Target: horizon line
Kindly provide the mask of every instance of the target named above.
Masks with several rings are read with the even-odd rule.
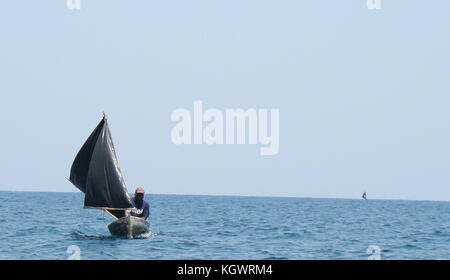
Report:
[[[154,195],[168,195],[191,196],[202,196],[225,197],[239,197],[262,198],[296,198],[319,199],[335,199],[358,200],[362,200],[362,198],[348,197],[327,197],[297,196],[270,195],[256,195],[222,194],[200,194],[178,193],[145,193],[149,195],[151,194]],[[0,189],[0,192],[14,192],[37,193],[83,193],[80,191],[54,191],[32,190],[8,190]],[[370,198],[366,200],[378,200],[401,201],[414,201],[421,202],[419,201],[426,202],[426,201],[433,202],[450,202],[450,200],[437,200],[425,199],[421,200],[415,199],[400,199],[396,198],[392,199],[386,198]],[[133,194],[130,191],[129,194]]]

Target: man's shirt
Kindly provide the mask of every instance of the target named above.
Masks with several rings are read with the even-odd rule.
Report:
[[[143,217],[148,218],[149,216],[149,204],[144,200],[142,200],[139,204],[135,202],[134,198],[133,197],[132,202],[133,205],[136,209],[131,210],[131,215],[134,216],[139,217]]]

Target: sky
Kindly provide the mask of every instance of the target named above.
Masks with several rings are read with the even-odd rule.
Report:
[[[365,0],[343,1],[206,0],[128,1],[81,0],[81,10],[68,10],[65,1],[33,1],[18,0],[2,3],[0,10],[0,190],[78,192],[66,179],[75,155],[106,111],[120,167],[129,191],[141,184],[148,193],[346,198],[360,198],[363,192],[373,199],[450,200],[450,0],[429,1],[383,0],[381,10],[368,10]],[[193,112],[195,100],[202,101],[204,109],[279,109],[279,152],[271,156],[260,156],[260,145],[174,145],[170,133],[176,123],[171,120],[171,113],[179,107]]]

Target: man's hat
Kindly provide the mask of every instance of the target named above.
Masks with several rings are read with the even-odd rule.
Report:
[[[135,191],[136,194],[144,194],[145,192],[145,190],[141,187],[137,187]]]

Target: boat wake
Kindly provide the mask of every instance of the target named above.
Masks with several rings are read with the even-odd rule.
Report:
[[[92,235],[84,234],[80,232],[74,231],[76,232],[73,232],[69,235],[75,240],[108,240],[117,239],[117,238],[111,235]]]
[[[127,239],[126,237],[122,237],[111,235],[92,235],[83,233],[78,231],[75,231],[71,233],[70,234],[71,239],[76,240],[110,240],[123,239]],[[146,239],[151,238],[157,236],[157,233],[154,233],[150,231],[149,232],[141,234],[138,235],[133,238],[136,239]]]
[[[137,235],[135,238],[138,239],[145,239],[153,237],[155,237],[157,234],[150,231],[149,232]]]

